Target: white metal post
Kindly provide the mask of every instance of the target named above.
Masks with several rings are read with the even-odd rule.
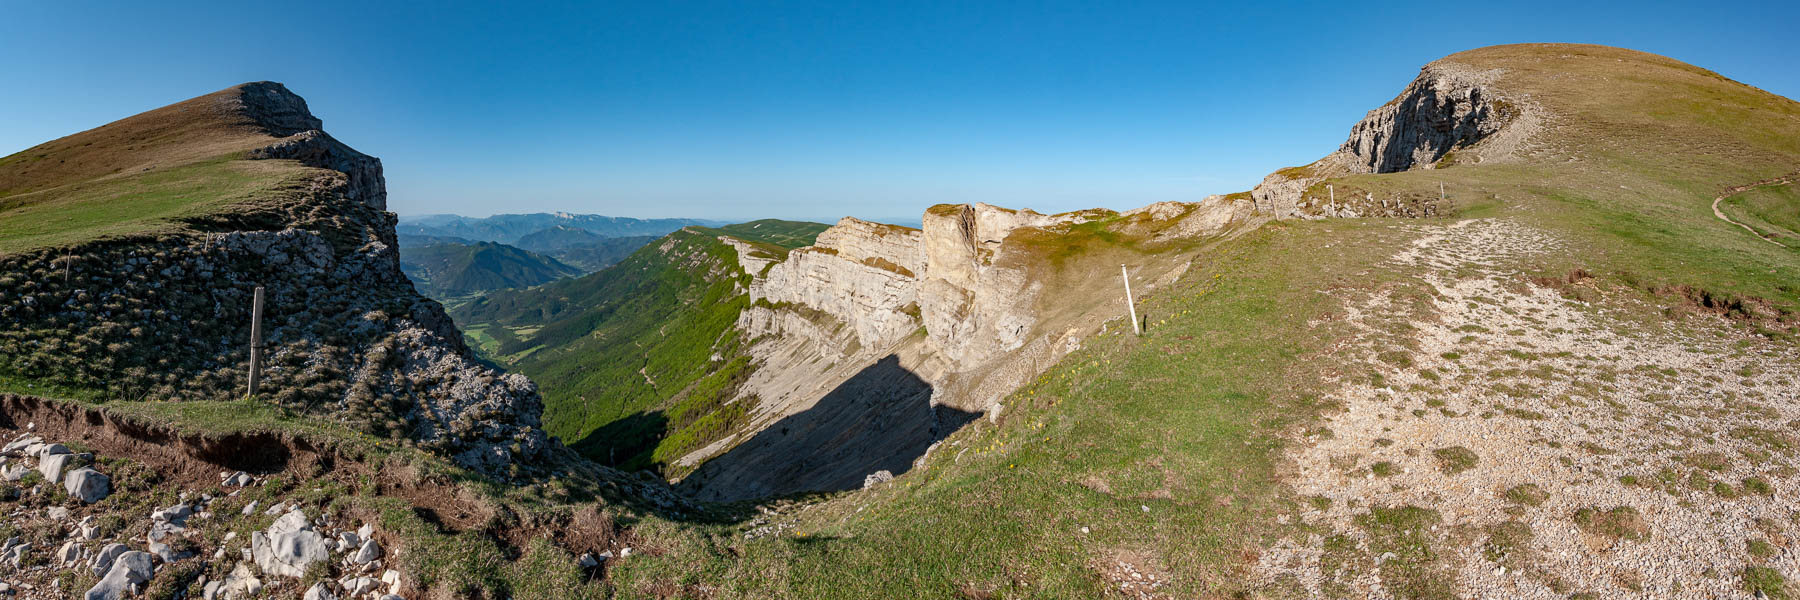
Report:
[[[1141,331],[1135,309],[1135,304],[1133,299],[1129,282],[1129,273],[1126,266],[1122,263],[1121,268],[1130,316],[1134,332],[1134,335],[1141,335]]]
[[[248,395],[254,397],[257,393],[260,380],[260,362],[262,346],[260,322],[262,317],[264,300],[264,289],[261,285],[254,289],[253,302],[249,372],[247,390]]]

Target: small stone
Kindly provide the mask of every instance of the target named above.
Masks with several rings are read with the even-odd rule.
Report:
[[[365,541],[357,552],[352,558],[352,562],[359,565],[366,564],[380,558],[383,554],[382,550],[375,540],[371,539]]]
[[[333,593],[325,582],[318,582],[309,588],[303,596],[303,600],[338,600],[337,596]]]

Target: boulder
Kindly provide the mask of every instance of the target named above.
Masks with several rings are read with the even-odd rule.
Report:
[[[151,514],[151,518],[155,521],[179,524],[183,523],[187,518],[193,514],[193,508],[186,504],[178,504],[171,507],[156,511]]]
[[[53,482],[60,481],[65,468],[73,462],[74,456],[66,453],[45,456],[39,461],[38,469],[44,476],[46,481]]]
[[[298,578],[304,576],[306,571],[313,563],[330,559],[330,547],[324,537],[311,529],[304,512],[296,509],[282,515],[266,532],[253,532],[251,544],[252,557],[263,573]]]
[[[35,456],[41,459],[49,456],[73,454],[65,445],[58,443],[53,443],[40,446]]]
[[[0,470],[0,479],[10,482],[18,481],[31,471],[31,469],[22,464],[18,464],[5,467]]]
[[[129,551],[125,544],[114,543],[106,546],[94,556],[90,563],[95,576],[103,576],[109,572],[117,557]]]
[[[151,554],[143,552],[125,552],[114,560],[111,568],[103,578],[85,593],[84,600],[116,600],[126,597],[134,587],[149,581],[153,574]]]
[[[107,476],[92,469],[84,467],[68,473],[65,477],[65,488],[70,496],[89,504],[100,501],[110,494],[110,480]]]
[[[24,449],[35,444],[40,444],[42,440],[36,436],[27,435],[7,444],[3,447],[0,447],[0,454],[5,454],[11,456],[22,456]]]
[[[11,546],[4,552],[4,556],[0,557],[0,561],[13,566],[15,568],[20,567],[24,556],[31,550],[32,545],[27,542],[22,542]]]

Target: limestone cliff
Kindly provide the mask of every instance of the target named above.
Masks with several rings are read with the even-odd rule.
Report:
[[[748,423],[738,433],[681,460],[698,468],[681,483],[684,490],[703,499],[724,501],[813,490],[853,487],[875,472],[901,473],[933,443],[976,415],[996,411],[1001,399],[1125,313],[1118,264],[1130,263],[1136,289],[1145,294],[1183,272],[1195,248],[1208,239],[1253,227],[1263,219],[1248,200],[1215,198],[1202,203],[1161,203],[1126,213],[1098,210],[1049,215],[984,205],[939,205],[926,212],[919,230],[846,218],[819,235],[816,242],[765,268],[749,287],[752,303],[737,320],[756,368],[738,390],[736,402],[753,402]]]
[[[250,83],[80,134],[91,141],[140,136],[149,121],[172,114],[205,121],[207,149],[262,140],[231,167],[276,182],[250,188],[238,203],[139,234],[99,237],[74,245],[0,257],[0,373],[55,389],[124,400],[231,399],[244,393],[252,289],[267,288],[264,327],[266,372],[261,395],[294,411],[347,422],[372,433],[415,439],[471,466],[495,472],[545,451],[550,441],[539,429],[541,403],[531,381],[484,366],[473,357],[440,305],[417,294],[397,264],[393,214],[384,212],[386,195],[379,159],[359,153],[324,133],[302,99],[278,83]]]

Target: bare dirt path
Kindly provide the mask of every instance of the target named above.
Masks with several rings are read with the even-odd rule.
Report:
[[[1452,597],[1566,598],[1574,594],[1643,598],[1749,597],[1747,580],[1800,579],[1800,441],[1791,433],[1800,423],[1800,352],[1791,344],[1755,337],[1710,314],[1672,322],[1599,290],[1578,273],[1554,282],[1535,283],[1521,271],[1561,245],[1549,234],[1505,220],[1482,219],[1420,229],[1421,238],[1391,259],[1387,269],[1406,279],[1380,288],[1338,291],[1345,313],[1320,327],[1347,327],[1341,385],[1327,399],[1343,408],[1289,450],[1292,488],[1308,500],[1287,520],[1302,531],[1270,545],[1259,558],[1258,577],[1277,597]]]
[[[1769,238],[1747,225],[1732,219],[1721,210],[1720,203],[1731,196],[1747,191],[1754,188],[1769,185],[1792,183],[1797,174],[1791,174],[1786,176],[1771,179],[1727,189],[1724,193],[1716,197],[1712,202],[1712,210],[1717,218],[1740,227],[1766,242],[1786,248],[1787,245]]]

